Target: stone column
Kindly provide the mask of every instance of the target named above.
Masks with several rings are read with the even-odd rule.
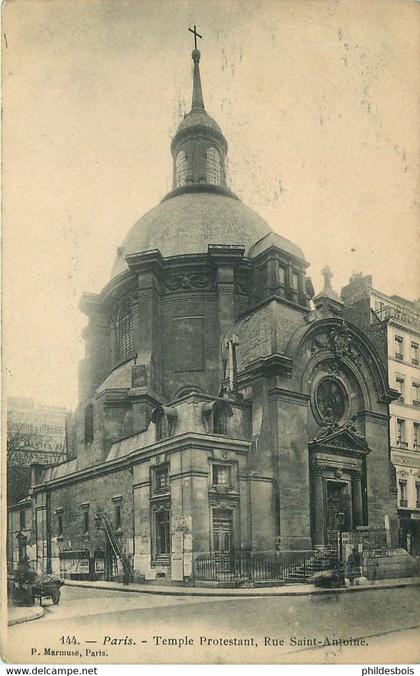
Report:
[[[363,525],[363,513],[362,492],[362,488],[361,483],[362,475],[359,471],[352,474],[352,500],[353,522],[353,528]]]
[[[321,468],[316,467],[313,472],[313,488],[314,530],[314,545],[316,546],[324,544],[324,507],[323,484],[322,472]]]

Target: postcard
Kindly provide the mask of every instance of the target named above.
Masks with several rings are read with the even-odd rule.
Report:
[[[418,2],[379,0],[231,0],[160,0],[10,0],[3,4],[2,43],[3,147],[3,484],[2,499],[3,569],[2,659],[9,664],[77,664],[88,674],[92,665],[200,664],[415,665],[420,658],[420,432],[419,119]]]

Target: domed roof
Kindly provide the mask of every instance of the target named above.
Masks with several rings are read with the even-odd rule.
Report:
[[[251,246],[271,231],[270,226],[256,213],[235,197],[203,190],[199,192],[186,192],[166,199],[148,212],[133,225],[119,250],[112,269],[112,278],[128,269],[125,260],[126,255],[157,249],[165,257],[189,254],[207,253],[209,244],[243,245],[247,254]]]
[[[178,134],[182,131],[198,126],[202,127],[206,127],[215,130],[221,134],[222,134],[221,128],[215,120],[204,110],[192,110],[186,115],[180,123],[177,130],[176,134]]]

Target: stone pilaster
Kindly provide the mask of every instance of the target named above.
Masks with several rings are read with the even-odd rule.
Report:
[[[313,511],[314,509],[313,517],[314,531],[313,535],[314,541],[314,546],[322,546],[324,543],[324,491],[322,473],[321,468],[315,467],[313,471]]]
[[[277,474],[279,489],[280,511],[280,546],[282,550],[288,550],[311,549],[309,481],[309,463],[307,433],[307,414],[308,398],[300,393],[277,390],[270,393],[271,401],[271,415],[270,424],[273,428],[277,427],[275,438],[277,461]]]
[[[161,361],[160,309],[160,299],[158,278],[163,266],[163,259],[159,251],[153,251],[130,256],[127,260],[129,267],[137,275],[137,292],[132,301],[134,341],[137,354],[137,364],[146,366],[148,374],[148,382],[153,390],[157,392],[161,390],[159,365]]]
[[[213,245],[209,247],[209,255],[214,262],[217,270],[216,279],[218,299],[219,336],[222,341],[228,331],[232,326],[235,319],[235,300],[234,289],[235,269],[242,258],[244,254],[244,247],[240,246],[231,246]],[[220,353],[219,371],[220,375],[220,382],[222,382],[224,377],[222,358]]]
[[[352,474],[352,500],[353,522],[353,528],[356,528],[358,526],[364,525],[363,510],[362,485],[361,483],[362,479],[362,474],[356,472]]]

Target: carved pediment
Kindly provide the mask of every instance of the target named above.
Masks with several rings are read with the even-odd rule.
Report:
[[[349,425],[334,429],[332,425],[329,429],[322,428],[314,439],[310,444],[312,446],[333,448],[353,452],[361,452],[365,454],[370,452],[364,437]]]

